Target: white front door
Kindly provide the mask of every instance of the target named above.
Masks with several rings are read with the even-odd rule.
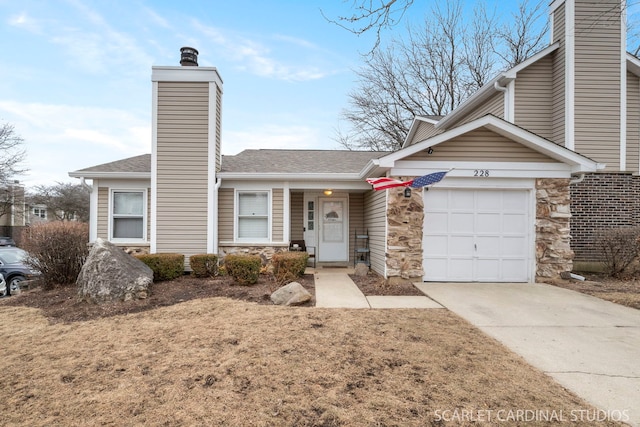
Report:
[[[319,229],[318,244],[318,252],[317,256],[319,262],[348,262],[348,245],[349,241],[348,230],[348,199],[336,197],[326,198],[319,198],[318,215],[317,221]]]
[[[496,282],[528,282],[530,277],[531,227],[530,221],[531,213],[530,193],[525,190],[433,189],[425,192],[425,209],[423,243],[424,281]]]

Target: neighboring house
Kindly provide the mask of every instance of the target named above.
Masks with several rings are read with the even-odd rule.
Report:
[[[22,229],[28,224],[28,216],[29,218],[28,206],[25,201],[25,187],[18,181],[14,181],[0,186],[0,236],[6,236],[11,237],[17,242],[19,242]]]
[[[90,240],[103,237],[132,250],[186,254],[248,252],[269,256],[275,251],[288,249],[289,241],[303,239],[313,248],[319,265],[349,265],[357,260],[355,234],[368,234],[370,268],[391,279],[399,277],[430,281],[530,282],[571,270],[575,250],[588,261],[595,227],[636,222],[640,164],[640,60],[625,52],[624,4],[617,1],[555,0],[550,7],[552,33],[550,46],[521,64],[499,75],[446,117],[416,117],[402,149],[392,153],[308,150],[246,150],[234,156],[222,156],[220,135],[223,82],[215,68],[197,67],[197,50],[185,49],[181,67],[153,67],[152,153],[71,172],[69,176],[92,180]],[[414,189],[407,195],[402,187],[373,192],[365,178],[388,176],[403,180],[451,169],[446,178],[428,190]]]

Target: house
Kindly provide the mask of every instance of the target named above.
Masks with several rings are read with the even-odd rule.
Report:
[[[28,206],[25,200],[25,188],[19,181],[15,180],[0,186],[0,236],[5,236],[13,238],[15,242],[19,242],[22,230],[28,224],[29,214]]]
[[[266,258],[276,251],[287,249],[291,240],[304,239],[320,265],[347,265],[364,260],[375,271],[391,279],[399,277],[429,281],[528,282],[570,271],[574,260],[591,261],[594,229],[610,225],[637,225],[640,161],[640,60],[626,53],[624,4],[619,1],[556,0],[550,5],[551,43],[546,49],[506,72],[501,73],[446,117],[416,117],[402,149],[393,153],[309,150],[246,150],[234,156],[222,156],[220,135],[223,83],[217,69],[197,66],[197,50],[183,47],[180,67],[152,67],[152,153],[71,172],[69,176],[92,180],[91,211],[91,241],[100,236],[135,251],[184,253],[187,257],[199,253],[260,253]],[[405,180],[450,169],[444,180],[429,188],[374,191],[365,179],[384,176]]]

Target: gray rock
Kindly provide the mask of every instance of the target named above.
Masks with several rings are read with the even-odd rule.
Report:
[[[364,277],[368,276],[369,268],[366,264],[362,263],[358,263],[357,265],[356,263],[354,274],[359,277]]]
[[[272,302],[277,305],[286,305],[286,306],[303,304],[312,298],[311,294],[298,282],[292,282],[275,291],[271,296]]]
[[[103,239],[98,238],[92,248],[81,270],[76,282],[80,299],[96,303],[101,303],[115,301],[126,301],[134,299],[143,299],[147,297],[149,292],[149,287],[153,282],[153,272],[146,264],[126,253],[122,249]]]

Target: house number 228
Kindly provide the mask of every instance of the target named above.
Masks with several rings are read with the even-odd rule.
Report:
[[[474,177],[489,177],[490,173],[489,170],[474,170]]]

